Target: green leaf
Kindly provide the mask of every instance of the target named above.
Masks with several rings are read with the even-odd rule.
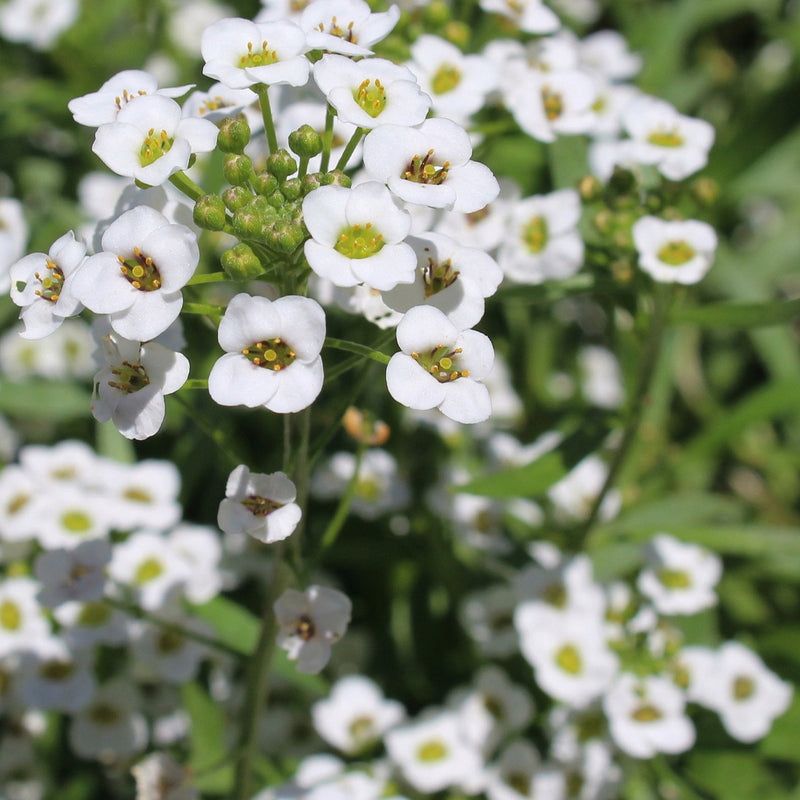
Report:
[[[88,390],[72,382],[64,381],[49,381],[42,379],[34,379],[23,382],[13,382],[7,379],[0,379],[0,412],[13,416],[25,417],[27,419],[42,418],[52,422],[61,422],[90,417],[91,413],[90,408],[91,396]]]
[[[691,783],[710,793],[713,797],[728,800],[753,800],[753,798],[777,798],[785,797],[775,779],[757,755],[745,752],[696,752],[688,757],[687,776]]]
[[[197,682],[183,685],[181,692],[184,706],[191,720],[190,731],[190,752],[189,765],[195,776],[198,788],[204,792],[215,794],[226,794],[231,790],[233,779],[233,765],[225,742],[226,720],[221,706],[216,703]]]
[[[693,323],[705,327],[727,327],[740,329],[785,324],[800,315],[800,297],[792,300],[754,303],[723,303],[691,308],[676,309],[670,316],[670,321],[674,323]]]

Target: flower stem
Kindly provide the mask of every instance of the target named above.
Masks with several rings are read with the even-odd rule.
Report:
[[[353,134],[347,144],[336,166],[336,170],[344,170],[356,147],[366,131],[366,129],[359,127]]]
[[[202,315],[206,315],[213,318],[220,318],[223,316],[225,309],[220,306],[196,303],[184,303],[182,310],[185,313]]]
[[[325,342],[325,346],[330,348],[342,350],[360,355],[364,357],[374,360],[384,365],[388,364],[390,360],[389,356],[362,344],[330,337],[326,337]]]
[[[308,164],[310,159],[306,155],[306,157],[301,156],[299,161],[298,174],[298,178],[302,179],[307,173]]]
[[[323,148],[320,169],[322,173],[327,172],[330,159],[333,136],[334,108],[328,103],[326,114],[325,128],[323,136]]]
[[[188,418],[209,437],[234,467],[247,461],[231,449],[226,434],[203,416],[182,394],[183,388],[170,396],[183,407]]]
[[[207,379],[188,379],[181,388],[182,390],[186,390],[207,389],[208,385]]]
[[[229,279],[226,273],[222,271],[217,272],[196,274],[187,282],[186,286],[196,285],[219,282],[223,282]]]
[[[169,177],[169,181],[184,194],[192,200],[196,200],[200,197],[207,194],[183,172],[177,172]]]
[[[270,153],[274,153],[278,150],[277,139],[268,91],[269,87],[267,84],[260,83],[252,86],[258,95]]]

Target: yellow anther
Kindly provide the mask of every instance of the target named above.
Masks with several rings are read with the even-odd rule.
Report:
[[[161,284],[161,282],[157,279],[153,279],[152,284],[153,282],[153,287],[156,289],[160,288]]]
[[[145,259],[145,263],[148,267],[152,266],[153,262],[153,259],[150,257],[146,257]]]
[[[120,263],[124,265],[125,264],[125,260],[123,256],[119,255],[117,257]]]
[[[134,248],[134,254],[137,258],[141,256],[141,252],[139,248],[136,245]]]
[[[282,341],[283,340],[279,337],[277,337],[272,341],[276,344],[280,344]]]
[[[417,352],[413,352],[412,351],[411,356],[414,360],[418,360],[419,358],[419,353]]]
[[[273,367],[274,372],[275,371],[279,371],[284,368],[283,367],[283,366],[279,364],[275,364]]]
[[[141,283],[138,281],[134,280],[131,284],[137,290],[141,288]]]
[[[257,366],[259,366],[261,363],[261,358],[257,357],[254,357],[253,360],[253,364]]]

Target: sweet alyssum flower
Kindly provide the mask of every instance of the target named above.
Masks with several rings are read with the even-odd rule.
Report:
[[[311,268],[318,276],[329,279],[335,286],[348,287],[364,282],[373,289],[388,290],[400,283],[413,282],[416,263],[414,251],[404,240],[410,228],[411,220],[408,213],[398,208],[386,186],[374,181],[369,181],[350,188],[335,186],[322,186],[309,193],[303,201],[304,220],[312,238],[305,242],[304,252]]]
[[[152,186],[161,184],[174,173],[186,169],[192,154],[210,152],[216,145],[218,130],[211,121],[191,117],[183,118],[179,104],[163,95],[144,95],[133,99],[118,113],[115,121],[101,125],[96,132],[92,150],[111,170],[119,175],[130,177]]]
[[[387,366],[386,379],[388,391],[395,400],[411,408],[422,410],[436,408],[456,422],[475,423],[486,420],[492,412],[488,389],[480,382],[492,369],[494,353],[491,341],[485,335],[473,330],[460,330],[439,309],[429,306],[411,308],[397,327],[397,340],[402,352],[394,354]]]
[[[365,56],[371,54],[370,46],[387,37],[400,18],[400,9],[398,5],[392,5],[385,12],[374,13],[368,4],[362,0],[316,0],[304,8],[299,20],[299,25],[306,34],[308,49],[315,49],[352,56]]]
[[[553,33],[560,28],[561,24],[559,17],[540,0],[515,0],[511,2],[507,0],[480,0],[479,6],[485,11],[499,14],[508,18],[515,22],[521,30],[528,33],[541,34]]]
[[[170,223],[165,216],[147,206],[138,206],[123,214],[110,225],[101,238],[103,251],[88,258],[73,277],[73,295],[89,309],[99,314],[108,314],[111,327],[121,336],[132,341],[147,341],[163,333],[179,315],[183,302],[181,290],[193,274],[199,260],[199,250],[195,234],[186,226]]]
[[[294,502],[296,498],[296,486],[282,471],[270,474],[251,473],[246,465],[239,465],[229,476],[226,487],[226,498],[221,501],[218,512],[217,521],[219,528],[227,533],[246,533],[261,542],[272,543],[285,539],[294,531],[302,515],[300,507]]]
[[[665,220],[652,216],[643,216],[633,225],[632,235],[639,259],[639,266],[655,280],[662,283],[676,283],[687,285],[699,282],[712,266],[717,244],[716,232],[709,224],[696,220]]]
[[[320,353],[325,337],[325,315],[321,307],[312,299],[296,296],[284,296],[274,301],[241,293],[231,300],[219,325],[218,334],[219,343],[226,352],[214,365],[208,378],[208,391],[214,401],[225,406],[242,405],[252,408],[262,406],[277,413],[289,413],[301,410],[313,402],[323,386],[323,369]]]

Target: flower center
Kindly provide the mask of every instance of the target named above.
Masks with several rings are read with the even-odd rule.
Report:
[[[269,50],[268,43],[265,39],[261,44],[261,50],[254,50],[254,46],[252,42],[248,42],[247,46],[248,50],[247,54],[241,56],[239,60],[239,68],[256,67],[274,64],[279,61],[276,50]]]
[[[424,156],[414,155],[412,159],[407,165],[402,177],[406,180],[424,184],[440,185],[446,180],[450,163],[449,161],[443,162],[445,163],[438,167],[431,161],[435,150],[431,149]]]
[[[455,65],[448,63],[442,63],[434,75],[431,82],[431,89],[436,94],[444,94],[453,90],[458,86],[461,80],[461,72]]]
[[[297,619],[295,626],[295,634],[305,641],[309,641],[315,636],[315,627],[312,619],[308,615],[304,614]]]
[[[162,630],[158,636],[156,646],[159,653],[165,655],[170,655],[180,651],[183,647],[185,642],[185,638],[177,632],[169,630]]]
[[[142,562],[137,569],[134,578],[134,582],[140,586],[153,580],[160,576],[164,570],[163,564],[159,560],[154,557],[150,557]]]
[[[676,128],[669,130],[660,129],[652,132],[647,136],[647,141],[652,144],[662,147],[679,147],[683,145],[685,141],[683,137]]]
[[[420,761],[425,762],[430,762],[442,760],[448,755],[448,749],[443,741],[439,740],[431,740],[422,744],[417,751],[417,756]]]
[[[218,95],[213,98],[207,98],[199,109],[199,113],[201,116],[207,113],[207,112],[216,110],[224,106],[224,99]]]
[[[689,588],[692,584],[690,573],[678,570],[672,570],[663,568],[658,571],[658,579],[664,586],[670,589],[684,589]]]
[[[425,296],[429,297],[440,292],[453,284],[457,279],[459,275],[459,271],[454,269],[449,259],[443,262],[436,263],[430,256],[428,262],[422,269],[422,275],[424,284]]]
[[[78,617],[78,624],[85,627],[99,627],[107,622],[111,614],[111,610],[109,606],[102,602],[89,602],[84,604]]]
[[[506,715],[505,708],[501,701],[497,696],[491,695],[485,695],[483,699],[483,705],[488,712],[495,720],[502,721],[505,719]]]
[[[55,303],[59,298],[64,282],[64,274],[60,267],[55,264],[50,258],[46,258],[46,266],[49,273],[42,278],[38,272],[35,273],[35,278],[40,281],[41,289],[34,290],[36,295],[48,301]]]
[[[92,525],[92,519],[85,511],[75,509],[65,511],[61,516],[60,521],[62,527],[69,532],[77,534],[81,534],[91,529]]]
[[[378,253],[384,247],[383,235],[374,230],[372,224],[368,222],[363,227],[358,224],[342,229],[334,248],[338,252],[350,259],[361,259],[370,257]]]
[[[54,659],[45,662],[39,667],[38,672],[40,676],[46,680],[53,681],[60,681],[65,680],[71,676],[74,672],[74,664],[68,661],[62,661]]]
[[[146,489],[139,487],[132,486],[127,488],[123,494],[123,498],[129,501],[140,503],[152,503],[153,499],[150,493]]]
[[[353,740],[358,744],[364,744],[375,738],[374,729],[374,721],[372,717],[365,715],[356,718],[351,723],[349,727],[349,732]]]
[[[140,163],[142,167],[150,165],[171,149],[174,140],[167,135],[166,131],[162,129],[160,133],[156,133],[154,128],[150,128],[140,150],[139,157]]]
[[[124,361],[116,368],[111,370],[112,374],[116,375],[119,380],[109,381],[109,386],[127,394],[131,394],[137,392],[147,386],[150,382],[149,377],[143,366],[139,364],[133,364],[128,361]]]
[[[330,25],[326,28],[325,24],[321,21],[317,26],[317,30],[342,39],[348,42],[357,43],[358,38],[354,30],[354,21],[351,21],[343,27],[338,23],[336,16],[332,16]]]
[[[602,713],[594,713],[583,714],[577,721],[577,734],[579,742],[584,743],[592,739],[598,738],[605,733],[605,718]]]
[[[548,604],[557,608],[563,608],[566,606],[568,597],[566,588],[562,582],[556,581],[546,586],[541,593],[541,598]]]
[[[581,673],[583,669],[582,660],[579,650],[572,644],[567,644],[558,650],[555,659],[556,664],[563,670],[571,675],[577,675]]]
[[[541,91],[543,105],[546,117],[551,121],[558,119],[562,115],[564,108],[561,94],[557,92],[553,92],[549,87],[543,87]]]
[[[660,261],[671,266],[680,266],[688,262],[695,256],[696,252],[689,243],[684,240],[674,240],[667,243],[660,248],[657,254]]]
[[[10,600],[4,600],[0,606],[0,626],[5,629],[10,631],[17,630],[21,627],[22,621],[22,615],[17,604]]]
[[[161,288],[160,271],[152,258],[143,254],[138,247],[134,247],[134,257],[126,259],[121,255],[117,256],[119,261],[122,274],[135,289],[143,291],[153,291]]]
[[[89,710],[88,715],[92,721],[99,725],[112,725],[118,722],[122,716],[119,709],[109,704],[100,702],[92,706]]]
[[[448,346],[438,345],[427,354],[420,354],[416,352],[411,353],[412,358],[422,366],[441,383],[449,382],[460,378],[469,376],[469,370],[458,371],[457,366],[458,356],[462,351],[462,347],[451,350]]]
[[[630,717],[637,722],[647,723],[657,721],[663,716],[660,710],[650,704],[645,703],[638,706],[631,712]]]
[[[144,91],[139,89],[136,93],[128,92],[128,90],[123,90],[122,96],[115,96],[115,103],[118,110],[122,110],[122,107],[138,96],[142,96],[148,94]]]
[[[478,224],[489,216],[490,212],[488,205],[479,210],[465,214],[465,220],[468,226],[472,227]]]
[[[530,792],[530,776],[521,772],[515,772],[508,775],[504,782],[522,796],[528,796]]]
[[[375,502],[379,500],[383,494],[383,488],[373,477],[366,477],[364,478],[359,478],[356,483],[355,493],[357,497],[369,502]]]
[[[10,499],[6,506],[6,512],[8,516],[11,516],[18,513],[28,504],[31,499],[31,496],[23,493],[19,493]]]
[[[522,233],[523,240],[531,253],[540,253],[546,246],[548,239],[548,228],[547,219],[538,215],[534,215],[523,228]]]
[[[265,517],[277,509],[282,508],[285,504],[278,502],[266,497],[255,495],[251,495],[241,500],[241,504],[251,512],[255,517]]]
[[[735,678],[733,685],[733,696],[735,700],[740,701],[746,700],[754,694],[756,687],[755,683],[751,677],[744,675],[740,675]]]
[[[370,79],[365,79],[354,93],[354,98],[356,102],[370,117],[375,118],[383,111],[386,105],[386,94],[385,89],[380,80],[376,78],[373,83]]]
[[[277,372],[289,366],[296,359],[296,354],[287,343],[277,336],[276,338],[257,342],[242,350],[243,355],[256,366],[269,369]]]

